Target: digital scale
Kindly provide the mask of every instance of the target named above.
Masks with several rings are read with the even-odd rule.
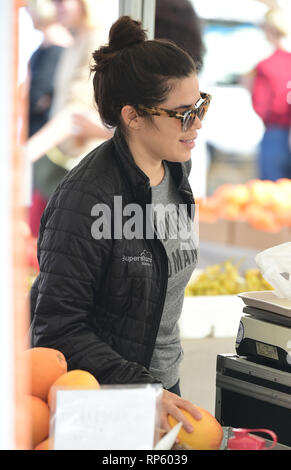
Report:
[[[276,433],[278,440],[286,449],[291,447],[291,435],[290,431],[291,413],[291,300],[278,298],[273,291],[261,291],[259,292],[247,292],[239,294],[245,304],[242,309],[243,313],[241,317],[236,340],[236,354],[221,354],[217,356],[216,375],[216,385],[215,416],[221,425],[233,428],[268,429]]]
[[[245,315],[241,317],[235,345],[236,351],[239,356],[244,356],[260,362],[264,362],[276,367],[291,371],[291,300],[278,298],[272,291],[261,291],[257,292],[248,292],[239,294],[245,304],[243,311]]]

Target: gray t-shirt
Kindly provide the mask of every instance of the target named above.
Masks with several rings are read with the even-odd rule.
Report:
[[[156,225],[159,239],[162,241],[168,257],[168,284],[163,312],[154,350],[149,370],[154,377],[162,381],[164,388],[168,389],[175,385],[179,379],[179,365],[183,358],[183,352],[181,344],[178,322],[182,309],[184,298],[184,291],[197,262],[197,241],[195,237],[193,224],[187,214],[186,206],[178,192],[167,165],[165,162],[165,176],[160,184],[152,187],[152,203],[156,217]],[[168,213],[168,218],[163,216]],[[188,239],[184,240],[187,233]],[[184,232],[180,231],[183,227]]]

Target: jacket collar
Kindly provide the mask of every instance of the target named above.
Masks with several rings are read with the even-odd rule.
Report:
[[[115,154],[121,171],[134,195],[134,198],[141,204],[151,203],[150,181],[148,177],[136,164],[125,140],[120,130],[117,128],[113,137],[113,142],[116,150]],[[189,183],[185,164],[182,164],[178,162],[170,162],[166,161],[172,176],[176,184],[178,190],[183,196],[187,198],[189,202],[194,202],[192,192]],[[189,201],[189,198],[193,200]]]

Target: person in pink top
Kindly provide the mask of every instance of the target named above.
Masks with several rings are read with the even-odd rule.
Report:
[[[274,181],[280,178],[291,178],[291,153],[288,141],[289,132],[291,125],[291,107],[287,100],[288,88],[288,84],[291,79],[291,53],[284,48],[284,39],[290,32],[284,18],[282,11],[278,9],[268,10],[264,27],[265,32],[268,39],[274,47],[274,51],[270,56],[259,63],[256,67],[255,72],[255,76],[252,89],[252,100],[254,109],[264,122],[265,126],[265,132],[261,143],[258,162],[259,173],[258,178],[272,180]]]

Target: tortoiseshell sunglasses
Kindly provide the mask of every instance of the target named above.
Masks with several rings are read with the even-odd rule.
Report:
[[[195,105],[194,107],[184,112],[179,112],[162,108],[156,107],[147,107],[143,105],[136,105],[137,108],[149,114],[157,116],[166,116],[175,118],[181,120],[182,131],[185,132],[191,127],[197,115],[199,120],[203,120],[208,109],[211,99],[211,95],[201,92],[200,95],[201,97]]]

